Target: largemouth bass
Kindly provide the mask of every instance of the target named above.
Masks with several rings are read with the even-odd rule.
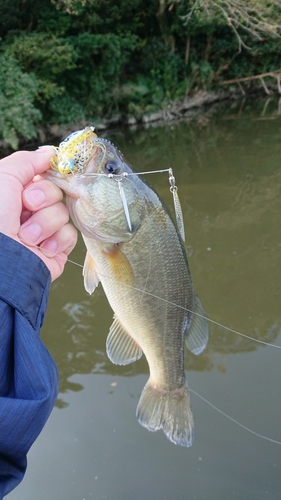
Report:
[[[110,142],[93,134],[83,137],[85,154],[73,151],[71,161],[55,157],[52,161],[52,169],[45,175],[66,192],[66,202],[73,221],[82,234],[87,250],[83,271],[85,288],[91,295],[100,281],[114,313],[114,318],[106,342],[107,355],[113,363],[124,365],[136,361],[144,354],[149,365],[150,377],[142,392],[136,412],[139,423],[151,431],[162,430],[173,443],[188,447],[192,445],[194,434],[194,426],[189,394],[185,379],[184,362],[184,342],[194,354],[200,354],[206,346],[208,338],[208,325],[203,307],[193,288],[186,253],[180,236],[169,214],[157,194],[134,173],[119,150]],[[71,142],[71,135],[66,144]]]

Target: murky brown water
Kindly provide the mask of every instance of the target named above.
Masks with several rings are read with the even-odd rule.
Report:
[[[281,500],[281,446],[253,435],[210,407],[195,394],[191,394],[196,432],[194,446],[188,449],[177,447],[168,441],[162,432],[150,433],[139,425],[135,417],[137,402],[149,374],[145,358],[127,367],[112,366],[105,353],[105,341],[113,316],[101,287],[90,298],[84,290],[80,268],[69,263],[63,276],[53,284],[43,338],[59,366],[61,385],[59,400],[44,430],[30,451],[28,471],[22,484],[7,497],[11,500],[104,500],[196,500]],[[173,167],[185,218],[186,244],[194,285],[205,307],[209,318],[248,335],[281,346],[281,187],[281,118],[273,114],[275,102],[262,117],[262,104],[257,108],[244,107],[240,115],[237,109],[226,109],[222,115],[196,124],[182,124],[139,131],[111,133],[110,137],[138,171]],[[210,340],[206,351],[197,358],[186,351],[186,376],[190,387],[224,412],[259,434],[281,441],[281,349],[261,345],[210,323]],[[159,174],[146,178],[172,208],[167,174]],[[79,263],[83,263],[85,251],[81,241],[70,258]]]

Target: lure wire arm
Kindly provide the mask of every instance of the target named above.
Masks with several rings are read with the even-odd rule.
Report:
[[[121,198],[128,226],[130,233],[132,230],[132,226],[130,217],[129,210],[125,194],[122,183],[122,180],[127,177],[128,177],[128,173],[124,172],[123,174],[119,175],[114,175],[111,173],[107,174],[106,175],[106,177],[110,179],[114,179],[118,184],[119,191]],[[106,174],[102,174],[97,174],[100,175],[105,175]]]
[[[122,178],[116,179],[116,181],[118,184],[118,186],[122,202],[126,218],[130,233],[131,231],[132,233],[132,226],[130,218],[129,210],[125,194],[122,183],[122,179],[124,178],[120,177]]]
[[[172,168],[168,169],[163,171],[169,171],[169,176],[170,190],[173,196],[174,206],[178,231],[183,242],[185,241],[185,235],[183,217],[181,206],[179,198],[178,193],[177,194],[178,189],[175,183],[175,179]],[[126,218],[128,226],[130,233],[132,230],[132,226],[127,202],[125,193],[122,184],[122,180],[130,175],[126,171],[120,176],[116,177],[111,174],[106,175],[109,178],[115,178],[115,180],[118,184],[119,191],[121,198]],[[159,172],[158,170],[154,173]]]

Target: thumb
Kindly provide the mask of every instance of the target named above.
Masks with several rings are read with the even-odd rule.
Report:
[[[55,154],[55,149],[51,146],[44,146],[44,147],[32,152],[26,151],[22,151],[16,152],[5,158],[0,161],[0,175],[4,173],[12,176],[20,182],[22,186],[26,186],[30,182],[31,182],[35,175],[42,173],[49,168],[49,161]]]

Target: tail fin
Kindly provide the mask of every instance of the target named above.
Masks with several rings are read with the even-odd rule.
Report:
[[[188,390],[186,386],[177,389],[172,391],[166,391],[157,389],[148,381],[142,392],[136,413],[139,423],[145,427],[150,431],[156,431],[162,429],[169,440],[178,445],[190,447],[193,443],[194,431],[193,417],[190,405],[190,400]]]

